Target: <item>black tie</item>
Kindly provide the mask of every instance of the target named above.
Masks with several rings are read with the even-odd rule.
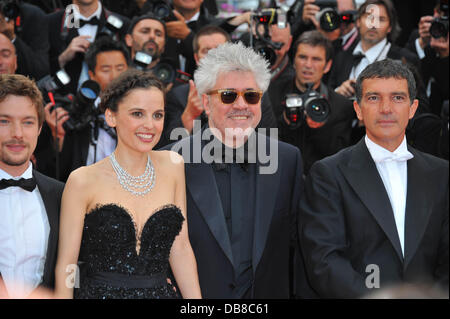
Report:
[[[1,179],[0,182],[0,190],[3,189],[10,187],[20,187],[27,191],[31,192],[35,189],[36,185],[36,182],[34,178],[26,179],[22,178],[18,180],[10,179]]]
[[[354,54],[353,57],[352,64],[355,68],[358,65],[365,56],[364,54],[359,52],[359,53]]]
[[[80,24],[80,28],[87,24],[92,25],[97,25],[97,27],[100,23],[99,19],[96,17],[94,17],[89,20],[81,20],[81,19],[79,20]]]

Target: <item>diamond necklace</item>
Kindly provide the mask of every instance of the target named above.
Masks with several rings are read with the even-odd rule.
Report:
[[[156,174],[155,175],[154,167],[152,163],[149,154],[146,166],[145,171],[142,175],[136,177],[129,174],[120,165],[117,161],[114,152],[109,156],[109,158],[112,166],[117,176],[119,182],[124,189],[136,196],[142,196],[146,194],[154,187]]]

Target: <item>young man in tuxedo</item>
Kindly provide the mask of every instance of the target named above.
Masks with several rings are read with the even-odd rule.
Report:
[[[2,217],[0,221],[0,279],[3,283],[4,291],[0,291],[0,295],[16,298],[26,297],[39,285],[53,288],[59,226],[59,219],[60,201],[64,184],[45,176],[34,170],[31,160],[44,119],[43,101],[40,91],[32,81],[21,75],[0,75],[0,202],[2,206]]]
[[[406,126],[418,107],[414,77],[408,68],[397,61],[388,59],[370,64],[359,76],[356,83],[356,100],[353,105],[359,120],[365,122],[366,136],[356,144],[314,164],[306,181],[305,195],[302,199],[299,226],[300,239],[310,282],[321,297],[332,298],[358,298],[379,288],[384,288],[398,284],[427,284],[438,286],[448,290],[449,268],[449,166],[448,162],[418,151],[407,145],[405,135]]]
[[[50,49],[49,53],[50,61],[50,72],[53,74],[63,67],[72,80],[68,85],[71,93],[75,93],[80,85],[89,78],[88,71],[88,67],[84,60],[84,55],[87,51],[89,47],[98,37],[107,25],[107,20],[111,15],[121,20],[123,24],[120,30],[115,34],[118,38],[123,39],[126,33],[128,27],[129,19],[106,9],[99,0],[72,0],[72,6],[48,15],[48,20]]]

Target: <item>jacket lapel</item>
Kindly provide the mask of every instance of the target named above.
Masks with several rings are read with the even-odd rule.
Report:
[[[339,166],[344,176],[353,189],[381,227],[392,244],[400,260],[403,261],[403,256],[400,243],[393,212],[388,195],[385,188],[382,180],[378,172],[375,164],[366,146],[363,138],[353,149],[350,160],[347,165],[343,164]]]
[[[52,271],[55,260],[56,253],[58,240],[59,228],[59,214],[58,216],[59,207],[57,207],[57,201],[54,196],[56,195],[43,180],[38,172],[33,170],[33,174],[36,180],[37,186],[41,195],[44,204],[48,219],[50,230],[45,262],[43,280],[44,285],[51,282]]]
[[[430,192],[434,189],[430,182],[434,180],[431,175],[431,169],[422,159],[420,154],[413,149],[409,147],[409,151],[415,156],[407,162],[407,196],[405,214],[405,259],[404,268],[405,270],[411,260],[412,260],[426,229],[431,212],[430,197],[431,199]]]
[[[280,167],[272,174],[260,174],[261,163],[257,160],[256,169],[256,190],[255,199],[257,199],[255,204],[253,249],[252,260],[253,272],[255,272],[263,253],[268,235],[273,215],[276,198],[276,191],[279,187],[280,179]],[[269,151],[274,151],[270,149],[270,139],[262,135],[258,134],[258,139],[265,139],[266,144],[267,155]]]

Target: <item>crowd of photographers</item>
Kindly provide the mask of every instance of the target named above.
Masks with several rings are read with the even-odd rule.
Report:
[[[173,141],[170,134],[174,128],[184,127],[191,134],[195,118],[206,124],[206,118],[192,78],[199,60],[211,49],[227,41],[241,41],[265,56],[270,63],[272,78],[268,91],[263,95],[261,128],[279,128],[279,139],[301,148],[306,173],[314,162],[355,143],[364,135],[364,123],[359,122],[353,110],[356,78],[368,64],[387,58],[401,60],[412,70],[417,82],[420,105],[407,130],[408,143],[421,150],[448,160],[448,102],[449,70],[448,0],[441,0],[420,9],[420,17],[415,23],[416,29],[404,22],[405,9],[395,0],[369,0],[365,1],[337,0],[260,1],[266,5],[254,11],[237,13],[230,18],[219,18],[218,2],[206,0],[187,1],[183,0],[112,1],[84,0],[61,1],[58,9],[48,1],[0,0],[0,73],[24,74],[37,81],[46,102],[46,119],[35,154],[35,166],[45,174],[65,181],[72,170],[108,157],[115,148],[116,139],[114,130],[108,127],[98,107],[100,92],[122,72],[131,67],[153,72],[165,83],[167,92],[164,131],[157,148],[162,147]],[[400,29],[410,35],[409,39],[399,40]],[[241,25],[248,25],[250,31],[242,31]]]

